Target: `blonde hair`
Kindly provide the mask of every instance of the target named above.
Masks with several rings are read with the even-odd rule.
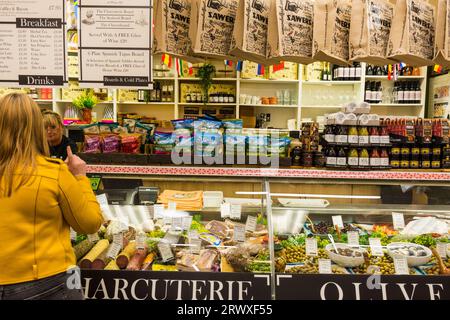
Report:
[[[63,122],[60,115],[58,113],[51,111],[50,111],[47,110],[42,112],[43,118],[44,128],[47,128],[51,126],[59,127],[63,128]]]
[[[0,197],[9,197],[22,186],[28,183],[36,167],[36,160],[37,156],[49,156],[49,150],[43,123],[43,119],[39,107],[31,98],[24,94],[20,93],[11,93],[0,98],[0,181]],[[22,178],[14,177],[18,173]]]

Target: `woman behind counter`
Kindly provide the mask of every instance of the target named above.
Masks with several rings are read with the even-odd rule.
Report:
[[[43,111],[44,126],[47,136],[47,140],[49,145],[50,157],[55,158],[66,160],[67,156],[67,147],[69,146],[71,150],[74,155],[77,151],[77,147],[75,143],[65,136],[63,134],[64,126],[61,118],[59,114],[51,111]]]
[[[65,163],[59,159],[48,158],[48,145],[41,112],[36,103],[25,94],[11,93],[0,98],[0,173],[0,300],[45,299],[83,299],[82,290],[68,285],[75,274],[69,272],[77,262],[70,241],[70,226],[79,234],[91,234],[97,232],[102,222],[101,211],[86,174],[86,163],[68,149],[68,156]]]

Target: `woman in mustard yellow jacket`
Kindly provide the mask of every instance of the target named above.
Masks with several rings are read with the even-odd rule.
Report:
[[[24,94],[12,93],[0,98],[0,299],[82,299],[82,288],[74,289],[69,283],[74,275],[70,270],[76,263],[70,240],[70,226],[78,233],[87,234],[95,233],[101,225],[102,219],[100,208],[86,175],[86,163],[68,150],[68,157],[65,162],[55,159],[47,158],[49,151],[40,110],[34,101]]]

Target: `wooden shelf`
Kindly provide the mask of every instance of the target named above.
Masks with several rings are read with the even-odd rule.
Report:
[[[191,77],[193,78],[185,77],[181,77],[177,79],[181,81],[198,81],[201,79],[199,78]],[[235,81],[238,79],[236,78],[214,78],[211,80],[216,81]]]
[[[208,107],[209,106],[235,106],[238,104],[234,103],[206,103],[206,104],[199,102],[201,103],[186,103],[181,102],[177,103],[180,105],[197,106],[204,106]]]
[[[153,77],[153,80],[162,81],[166,80],[169,81],[174,81],[175,79],[175,77]]]
[[[299,82],[299,80],[287,79],[278,79],[274,80],[268,79],[240,79],[238,80],[242,83],[258,83],[275,84],[273,83],[282,84],[298,84]]]
[[[301,108],[306,108],[310,109],[315,108],[325,109],[342,108],[342,106],[341,105],[337,106],[339,105],[317,105],[319,106],[313,105],[304,105],[306,106],[301,106]]]
[[[118,101],[117,104],[137,105],[173,105],[176,103],[174,102],[140,102],[132,101],[128,102],[124,101]]]
[[[377,106],[382,107],[415,107],[421,107],[424,105],[422,104],[403,104],[386,104],[380,103],[382,104],[370,104],[372,108],[373,107]]]
[[[270,104],[240,104],[240,106],[247,107],[267,107],[284,108],[298,108],[298,106],[296,105],[288,105]]]
[[[326,86],[341,85],[351,85],[360,84],[363,82],[359,81],[302,81],[302,84],[307,85],[322,85]]]
[[[48,100],[44,99],[36,99],[32,101],[35,101],[37,103],[50,104],[54,101],[50,99],[51,100],[46,99]]]
[[[366,74],[365,79],[370,80],[380,80],[397,81],[392,78],[393,79],[389,80],[388,79],[386,75],[381,76],[373,75],[367,75]],[[426,77],[422,76],[398,76],[397,80],[410,80],[419,79],[423,79]]]
[[[74,101],[70,100],[55,100],[55,102],[60,103],[71,103]],[[115,102],[111,101],[102,101],[104,102],[99,102],[95,105],[106,104],[112,104]]]

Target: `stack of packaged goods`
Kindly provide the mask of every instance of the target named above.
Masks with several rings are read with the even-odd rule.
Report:
[[[196,119],[193,123],[194,131],[194,156],[213,157],[218,157],[223,155],[223,137],[221,129],[222,125],[222,121],[212,117],[206,116],[201,118]]]
[[[301,160],[301,165],[305,167],[311,167],[313,166],[318,167],[322,167],[324,163],[324,159],[320,144],[319,124],[315,122],[308,122],[302,124],[301,135],[301,143],[302,147]]]
[[[180,119],[176,120],[171,120],[174,130],[172,134],[173,135],[174,147],[177,154],[181,156],[192,156],[193,136],[193,132],[194,126],[193,128],[194,119]]]
[[[287,157],[290,144],[289,131],[279,130],[255,129],[244,129],[243,131],[246,137],[246,142],[247,146],[246,151],[246,155],[249,157],[257,157],[261,158],[268,157]]]
[[[389,161],[388,148],[391,146],[388,132],[386,126],[382,126],[378,115],[374,114],[370,114],[370,105],[364,102],[359,104],[351,103],[343,107],[343,112],[328,115],[327,120],[327,124],[323,132],[322,143],[325,149],[326,167],[337,168],[368,169],[384,169],[389,168]]]
[[[243,129],[243,120],[239,119],[231,119],[229,120],[224,120],[223,119],[225,152],[226,156],[230,157],[234,157],[235,155],[240,156],[245,156],[245,148],[246,138],[242,131]]]
[[[163,131],[159,129],[154,133],[153,139],[154,143],[153,152],[153,154],[160,155],[169,155],[171,154],[175,144],[174,136],[172,131]]]
[[[391,168],[401,168],[405,169],[412,168],[432,169],[446,168],[450,168],[449,121],[446,119],[397,118],[391,120],[387,119],[384,121],[390,134],[393,145],[391,152]]]
[[[198,211],[203,208],[203,191],[185,191],[169,190],[165,190],[158,196],[158,203],[163,204],[166,208],[169,207],[169,203],[176,203],[176,210]]]

